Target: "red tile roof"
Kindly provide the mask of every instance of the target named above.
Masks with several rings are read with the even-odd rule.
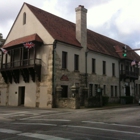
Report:
[[[35,41],[39,42],[43,42],[41,38],[36,34],[32,34],[32,35],[27,36],[13,40],[10,42],[4,45],[3,48],[7,48],[13,46],[21,44],[25,42]]]
[[[54,15],[45,11],[35,7],[26,3],[26,4],[33,13],[38,19],[41,23],[51,35],[54,39],[71,44],[77,46],[81,47],[80,43],[77,41],[76,36],[76,26],[75,24],[71,22]],[[114,46],[118,45],[121,49],[124,45],[126,44],[124,44],[112,39],[97,33],[90,30],[87,30],[87,45],[88,49],[92,50],[92,51],[108,55],[119,58],[121,57],[122,58],[119,53],[116,53],[116,50]],[[131,52],[131,54],[127,55],[127,58],[131,59],[135,59],[133,58],[140,60],[140,58],[138,54],[134,52]]]
[[[54,39],[64,42],[75,45],[76,46],[81,46],[79,42],[77,41],[75,31],[76,27],[75,29],[75,24],[73,23],[56,16],[52,14],[37,8],[33,6],[26,3],[26,4],[33,13],[41,23]]]
[[[28,7],[40,22],[44,27],[50,34],[54,39],[60,41],[77,46],[77,47],[81,47],[81,45],[76,38],[76,26],[75,24],[71,22],[54,15],[38,8],[33,6],[26,3],[23,4],[26,4]],[[121,48],[126,44],[121,43],[117,41],[102,35],[87,29],[87,47],[92,51],[103,54],[111,56],[118,58],[122,58],[122,57],[119,52],[118,54],[116,51],[116,47],[114,46],[119,46],[121,50]],[[134,52],[131,52],[131,54],[127,55],[127,58],[130,59],[136,59],[140,60],[140,58],[138,54]],[[131,49],[130,46],[129,48]]]

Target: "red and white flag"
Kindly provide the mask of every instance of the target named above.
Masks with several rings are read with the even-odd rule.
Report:
[[[140,60],[138,63],[138,68],[140,68]]]
[[[27,43],[23,43],[24,47],[29,49],[35,46],[35,44],[31,42],[25,42]]]
[[[0,48],[3,53],[6,54],[9,52],[5,49],[1,48]]]
[[[136,65],[136,63],[134,59],[131,63],[131,66]]]

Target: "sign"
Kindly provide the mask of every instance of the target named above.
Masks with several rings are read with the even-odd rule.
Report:
[[[69,81],[69,80],[67,76],[68,75],[61,75],[63,76],[59,79],[62,81]]]

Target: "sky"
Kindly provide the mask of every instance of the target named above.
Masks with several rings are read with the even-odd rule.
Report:
[[[5,39],[9,32],[22,6],[24,2],[28,3],[34,6],[42,9],[53,14],[75,23],[76,23],[75,8],[79,6],[80,5],[82,5],[88,10],[87,15],[87,28],[93,31],[106,36],[123,43],[129,46],[134,49],[136,49],[140,48],[140,7],[139,9],[140,4],[140,0],[0,0],[0,33],[4,34],[3,35],[4,40]],[[140,51],[136,51],[139,53],[140,55]]]

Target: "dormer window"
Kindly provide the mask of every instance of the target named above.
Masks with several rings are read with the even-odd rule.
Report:
[[[26,13],[24,11],[23,16],[23,25],[26,24]]]

